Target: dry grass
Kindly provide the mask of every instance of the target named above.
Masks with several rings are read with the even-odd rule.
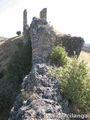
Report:
[[[82,51],[79,57],[81,60],[85,60],[85,61],[88,65],[89,69],[90,67],[90,53]]]
[[[85,61],[87,64],[87,68],[88,66],[89,70],[88,74],[90,78],[90,53],[82,51],[79,57],[81,61],[82,60],[86,60]]]

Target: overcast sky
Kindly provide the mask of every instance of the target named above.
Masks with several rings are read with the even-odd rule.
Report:
[[[90,0],[0,0],[0,36],[8,37],[12,37],[16,35],[16,31],[20,30],[21,31],[22,31],[23,25],[23,10],[26,9],[27,9],[28,15],[28,24],[30,25],[33,16],[39,17],[39,13],[43,8],[47,8],[48,14],[47,12],[48,22],[55,27],[56,29],[65,34],[70,34],[74,36],[80,36],[84,38],[86,43],[90,43]]]

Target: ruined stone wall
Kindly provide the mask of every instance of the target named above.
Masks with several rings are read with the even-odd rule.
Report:
[[[47,57],[48,55],[52,50],[54,46],[56,40],[56,36],[54,32],[48,24],[47,22],[42,19],[39,19],[34,17],[32,22],[30,26],[30,32],[32,45],[32,49],[33,59],[43,58],[43,59]]]
[[[62,46],[64,46],[70,57],[74,55],[74,51],[75,51],[77,56],[79,56],[80,53],[83,46],[84,42],[83,38],[79,37],[73,37],[69,35],[57,35],[46,21],[42,20],[43,19],[34,18],[31,24],[30,28],[30,32],[32,45],[32,49],[33,59],[43,58],[47,58],[47,57],[51,51],[52,51],[55,46],[62,44]]]
[[[28,28],[27,21],[27,10],[25,9],[23,13],[23,34],[25,34],[25,32]]]
[[[27,75],[24,79],[24,80],[22,84],[22,90],[25,90],[21,92],[20,92],[16,98],[16,99],[11,110],[9,119],[7,120],[69,120],[68,115],[70,111],[69,106],[69,101],[63,97],[62,93],[61,84],[59,80],[52,76],[50,77],[49,78],[48,73],[51,69],[52,71],[56,68],[48,64],[47,64],[41,63],[43,64],[35,64],[32,69],[32,70],[29,75]],[[55,72],[52,73],[55,74]],[[25,95],[28,94],[28,96]]]
[[[52,51],[55,46],[62,44],[62,46],[64,46],[66,50],[67,51],[69,56],[73,56],[74,52],[75,51],[78,57],[81,51],[82,46],[83,47],[84,42],[83,38],[79,37],[73,37],[69,35],[59,34],[58,35],[48,23],[47,20],[47,10],[45,7],[40,13],[40,18],[37,18],[35,16],[32,20],[29,30],[31,38],[32,48],[32,56],[33,60],[42,58],[44,61],[48,56],[51,51]],[[27,13],[25,9],[24,14],[24,28],[27,24]]]
[[[60,44],[62,44],[62,47],[63,45],[68,53],[68,57],[69,55],[70,57],[74,55],[74,51],[78,57],[79,56],[82,48],[84,44],[84,39],[80,37],[75,37],[74,35],[74,37],[70,35],[64,35],[62,36],[56,36],[56,40],[55,44],[56,46]]]

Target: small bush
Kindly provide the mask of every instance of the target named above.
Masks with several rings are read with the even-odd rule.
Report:
[[[51,63],[54,63],[55,65],[62,66],[66,64],[67,64],[68,61],[67,56],[67,52],[64,50],[66,49],[60,46],[57,46],[54,50],[50,55],[50,59]]]
[[[16,33],[18,36],[21,35],[21,31],[17,31]]]
[[[66,65],[61,69],[59,71],[59,68],[57,74],[59,74],[59,78],[61,82],[63,91],[64,91],[64,97],[65,97],[69,100],[71,101],[71,110],[75,112],[77,111],[81,112],[79,111],[86,112],[90,112],[90,78],[88,78],[88,70],[86,65],[84,61],[82,60],[80,63],[79,58],[78,60],[75,56],[72,61]]]

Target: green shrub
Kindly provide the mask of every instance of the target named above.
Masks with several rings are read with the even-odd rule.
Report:
[[[50,61],[56,65],[61,66],[65,65],[65,63],[66,65],[68,61],[67,56],[67,52],[64,50],[66,49],[60,46],[57,46],[54,50],[50,55]]]
[[[88,70],[86,64],[83,60],[81,61],[75,57],[74,57],[71,62],[66,65],[61,69],[58,69],[57,74],[59,74],[59,78],[61,82],[62,88],[64,92],[64,97],[65,97],[69,100],[71,101],[71,110],[75,112],[79,110],[81,113],[81,111],[84,112],[90,112],[90,78],[88,76]]]

